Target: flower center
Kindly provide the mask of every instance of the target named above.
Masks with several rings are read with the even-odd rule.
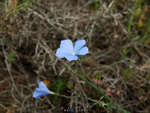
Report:
[[[74,51],[73,53],[72,51],[72,55],[75,55]]]

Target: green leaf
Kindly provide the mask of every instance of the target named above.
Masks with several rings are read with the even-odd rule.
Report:
[[[106,106],[107,105],[104,101],[100,101],[99,106],[102,107]]]
[[[7,61],[11,63],[15,63],[17,58],[15,53],[11,53],[13,52],[7,54]]]
[[[97,73],[96,76],[97,79],[101,79],[102,78],[102,74],[101,73]]]

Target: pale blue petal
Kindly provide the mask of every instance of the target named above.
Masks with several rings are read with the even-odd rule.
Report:
[[[76,54],[77,55],[84,55],[88,53],[89,53],[89,51],[87,47],[83,47],[79,50],[78,51]]]
[[[45,83],[42,81],[38,82],[40,81],[37,81],[38,86],[39,88],[43,87],[41,86],[46,87]]]
[[[33,97],[36,98],[38,98],[44,96],[44,94],[36,90],[33,92]]]
[[[44,82],[42,81],[38,82],[40,81],[37,81],[39,89],[40,88],[46,87],[47,88]]]
[[[61,57],[59,58],[63,58],[67,55],[72,53],[68,53],[70,52],[62,48],[58,48],[56,52],[56,56]]]
[[[52,94],[51,93],[50,91],[44,91],[38,88],[34,91],[33,96],[34,98],[38,98],[48,94]]]
[[[75,42],[74,49],[74,53],[76,54],[80,48],[81,49],[86,43],[85,40],[79,40]]]
[[[51,93],[53,92],[49,91],[49,90],[43,81],[39,81],[41,82],[38,82],[39,89],[44,92]]]
[[[65,58],[70,61],[75,60],[79,59],[78,58],[78,56],[74,55],[66,55]]]
[[[73,45],[71,40],[69,39],[65,39],[67,40],[62,40],[60,46],[60,48],[66,50],[64,51],[68,51],[68,53],[72,54],[73,52]]]
[[[49,91],[49,89],[48,89],[43,81],[39,82],[37,82],[39,87],[40,88],[38,88],[33,92],[33,96],[34,98],[38,98],[48,94],[52,94],[54,92]]]

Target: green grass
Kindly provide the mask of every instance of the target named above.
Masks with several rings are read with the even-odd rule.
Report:
[[[131,9],[130,10],[130,15],[128,25],[128,31],[130,35],[131,38],[134,38],[138,36],[139,38],[139,42],[142,43],[149,43],[150,41],[150,22],[149,15],[150,11],[149,10],[149,6],[147,4],[148,1],[146,0],[138,0],[134,2]]]
[[[89,5],[90,8],[95,12],[97,12],[98,11],[100,6],[98,0],[94,0],[96,1],[90,4]]]
[[[59,94],[63,94],[64,90],[67,88],[66,84],[67,84],[65,79],[60,77],[58,77],[56,81],[52,84],[52,88],[54,89],[52,89],[55,93]],[[61,101],[61,97],[57,95],[53,95],[52,102],[53,104],[57,104]]]
[[[6,17],[5,15],[5,19],[9,18],[10,15],[16,16],[20,16],[22,14],[19,14],[23,12],[22,11],[26,12],[27,10],[27,8],[31,7],[33,5],[34,1],[35,0],[25,0],[21,1],[17,0],[12,0],[17,2],[9,2],[9,0],[5,0],[4,3],[0,3],[4,6],[4,10]]]
[[[7,61],[10,63],[16,63],[17,58],[16,54],[11,52],[12,53],[8,53],[7,56]]]

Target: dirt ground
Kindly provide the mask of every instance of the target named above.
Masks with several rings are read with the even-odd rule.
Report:
[[[79,98],[73,98],[69,99],[52,95],[49,95],[36,99],[32,97],[33,92],[37,87],[37,81],[44,81],[47,86],[50,90],[64,95],[71,96],[76,94],[79,96],[85,95],[90,98],[98,100],[103,96],[67,70],[64,66],[64,62],[76,72],[82,75],[81,69],[76,66],[74,62],[70,62],[67,60],[56,57],[56,50],[59,48],[61,40],[70,39],[74,42],[80,39],[86,39],[86,45],[89,49],[89,54],[80,57],[80,62],[86,74],[91,80],[96,79],[97,74],[101,75],[100,82],[97,87],[104,92],[120,107],[132,113],[150,113],[150,29],[145,26],[149,23],[144,23],[149,16],[145,16],[144,20],[140,22],[140,17],[133,19],[132,15],[133,7],[136,1],[134,0],[37,0],[31,5],[19,5],[30,1],[28,0],[23,0],[16,3],[16,5],[7,7],[1,4],[0,21],[0,100],[0,113],[116,113],[119,111],[109,109],[105,106],[102,106],[85,99]],[[147,6],[149,10],[149,2],[145,0],[145,2],[138,5],[143,9]],[[102,101],[107,104],[107,100],[102,98]],[[140,13],[149,15],[149,11],[145,13]],[[25,10],[21,10],[23,6]],[[15,7],[16,9],[10,8]]]

